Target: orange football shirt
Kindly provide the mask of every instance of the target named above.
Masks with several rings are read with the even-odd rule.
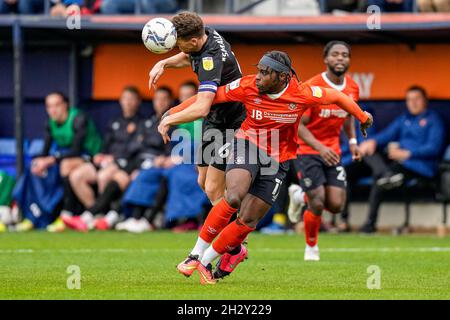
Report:
[[[348,115],[348,113],[336,105],[334,103],[330,105],[321,105],[315,108],[311,108],[305,111],[305,115],[310,117],[310,121],[306,126],[316,139],[320,141],[324,145],[334,150],[337,154],[341,154],[340,143],[340,135],[344,122]],[[355,101],[358,101],[359,97],[359,88],[357,84],[350,76],[346,75],[342,85],[336,85],[327,78],[325,71],[305,82],[312,86],[318,86],[326,88],[333,88],[347,95]],[[305,141],[298,137],[299,145],[297,150],[297,154],[305,155],[306,154],[319,154],[319,152],[308,145]]]

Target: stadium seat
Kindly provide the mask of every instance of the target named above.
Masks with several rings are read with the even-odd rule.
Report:
[[[2,138],[0,141],[0,170],[2,170],[8,174],[14,177],[16,176],[16,142],[14,138]]]
[[[42,152],[44,145],[44,140],[42,139],[34,139],[29,143],[29,147],[26,150],[26,155],[32,157],[33,157],[40,154]]]

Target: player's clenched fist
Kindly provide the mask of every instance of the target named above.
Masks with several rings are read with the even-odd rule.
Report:
[[[164,141],[164,143],[168,143],[170,140],[170,136],[169,138],[168,132],[170,128],[170,124],[169,126],[166,122],[166,118],[165,118],[163,119],[162,119],[158,127],[158,131],[161,135]]]
[[[366,130],[373,125],[373,118],[371,114],[369,112],[365,111],[364,113],[368,116],[368,118],[363,124],[362,122],[360,128],[362,133],[364,137],[367,137],[367,133]]]

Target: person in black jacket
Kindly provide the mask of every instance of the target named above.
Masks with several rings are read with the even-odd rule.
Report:
[[[122,115],[111,122],[105,135],[102,151],[94,157],[92,162],[83,165],[70,175],[70,183],[76,195],[86,209],[80,216],[72,216],[66,215],[62,216],[64,223],[69,227],[79,231],[86,231],[95,227],[95,215],[107,213],[113,201],[118,200],[130,182],[132,173],[140,167],[141,163],[137,156],[141,151],[144,140],[142,136],[140,127],[144,125],[145,118],[138,112],[141,101],[140,92],[134,87],[126,87],[123,91],[119,102],[122,109]],[[118,220],[117,212],[110,215],[110,220]],[[95,186],[97,187],[97,198]]]
[[[153,105],[155,113],[146,123],[144,136],[145,142],[140,156],[143,160],[140,172],[130,185],[123,198],[123,203],[131,212],[131,217],[116,225],[117,230],[133,232],[138,233],[154,229],[151,224],[156,215],[162,208],[165,203],[167,192],[166,182],[164,178],[164,169],[171,167],[176,163],[178,157],[171,157],[171,144],[165,144],[161,136],[158,131],[158,125],[160,120],[163,115],[173,104],[173,94],[170,88],[162,86],[156,90],[153,99]]]

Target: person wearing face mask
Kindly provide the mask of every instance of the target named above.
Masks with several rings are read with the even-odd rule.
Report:
[[[376,225],[379,207],[381,203],[383,194],[386,191],[403,186],[406,181],[414,178],[423,179],[431,179],[437,174],[439,162],[445,139],[445,131],[443,123],[439,115],[435,112],[428,109],[428,100],[426,90],[419,86],[411,86],[406,93],[406,100],[407,112],[398,117],[386,128],[360,145],[360,152],[366,157],[376,179],[371,189],[369,199],[369,211],[367,221],[360,230],[365,233],[371,233],[376,231]]]

